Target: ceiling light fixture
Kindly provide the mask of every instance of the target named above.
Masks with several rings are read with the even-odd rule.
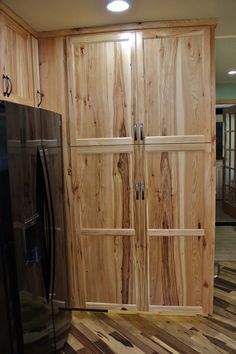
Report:
[[[231,70],[227,72],[229,73],[227,74],[232,75],[236,75],[236,70]]]
[[[130,6],[130,0],[108,0],[105,2],[107,2],[106,6],[109,11],[116,12],[122,12],[127,10]]]

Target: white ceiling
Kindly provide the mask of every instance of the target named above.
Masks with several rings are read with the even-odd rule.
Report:
[[[120,14],[109,13],[105,7],[105,0],[3,0],[3,2],[19,15],[36,30],[40,31],[83,27],[123,23],[137,22],[174,19],[187,19],[196,18],[219,17],[219,23],[216,30],[216,35],[222,37],[234,36],[235,38],[220,38],[216,40],[216,52],[217,82],[236,82],[236,77],[228,77],[226,71],[236,67],[236,22],[235,16],[236,12],[236,0],[132,0],[132,6],[127,12]]]

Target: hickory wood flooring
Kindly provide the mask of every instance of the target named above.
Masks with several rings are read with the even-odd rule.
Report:
[[[221,268],[219,277],[215,281],[214,306],[214,312],[212,316],[184,316],[129,314],[101,313],[82,312],[74,313],[72,326],[65,349],[65,354],[86,353],[106,353],[110,354],[143,353],[151,354],[158,353],[162,354],[173,353],[182,353],[187,354],[202,353],[200,354],[236,353],[236,262],[221,262]]]

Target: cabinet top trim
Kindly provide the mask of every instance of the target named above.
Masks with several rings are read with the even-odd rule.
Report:
[[[112,25],[93,27],[89,27],[68,29],[52,31],[47,31],[39,32],[38,35],[39,38],[58,37],[62,37],[75,35],[86,34],[91,34],[111,32],[122,31],[135,31],[147,29],[154,29],[165,28],[172,27],[170,28],[179,27],[208,26],[212,27],[216,27],[218,22],[218,18],[205,18],[203,19],[199,19],[177,20],[169,20],[150,22],[141,22],[126,24]]]
[[[38,36],[37,32],[26,22],[18,15],[6,5],[4,3],[0,2],[0,12],[9,17],[14,21],[21,27],[27,31],[32,35],[37,38]]]

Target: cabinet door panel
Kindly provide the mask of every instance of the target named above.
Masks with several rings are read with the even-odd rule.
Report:
[[[150,305],[188,306],[202,306],[202,237],[186,237],[177,236],[175,237],[164,236],[166,237],[150,237],[149,242],[150,272]]]
[[[31,38],[30,34],[23,29],[10,19],[5,16],[3,20],[3,25],[2,34],[3,40],[2,44],[4,48],[3,65],[3,73],[9,76],[11,80],[12,84],[12,91],[9,97],[5,96],[4,98],[8,99],[15,102],[20,103],[31,105],[34,105],[33,80],[32,53]]]
[[[138,79],[139,85],[144,93],[144,98],[139,102],[140,106],[137,111],[141,113],[139,119],[144,124],[145,140],[146,143],[176,142],[189,142],[187,143],[210,141],[210,132],[211,122],[209,118],[211,116],[210,93],[210,56],[209,51],[210,39],[208,29],[171,29],[167,30],[145,31],[138,34],[137,42],[138,54]]]
[[[213,275],[206,271],[206,263],[211,264],[213,253],[211,247],[214,242],[213,235],[210,230],[211,226],[211,180],[210,165],[211,149],[210,144],[166,144],[164,145],[146,145],[145,150],[145,178],[147,233],[149,253],[150,301],[150,305],[188,306],[203,307],[204,297],[204,290],[213,279]]]
[[[84,36],[76,37],[68,39],[68,48],[69,58],[68,63],[69,85],[70,93],[69,98],[70,104],[71,126],[71,141],[72,145],[92,145],[128,144],[132,142],[132,132],[131,127],[133,119],[132,98],[132,81],[133,69],[131,65],[133,60],[134,34],[125,33],[123,34],[111,34]]]
[[[85,271],[86,293],[86,302],[99,303],[124,304],[136,304],[135,287],[134,238],[129,236],[106,236],[96,235],[82,237],[82,247],[84,254]]]
[[[157,151],[152,151],[146,153],[146,173],[148,193],[148,199],[147,203],[148,211],[148,229],[200,229],[204,228],[204,210],[205,186],[204,179],[205,155],[204,151]]]
[[[78,174],[80,197],[80,204],[81,208],[80,215],[81,229],[91,228],[97,228],[114,229],[133,228],[134,224],[133,219],[132,181],[132,155],[127,153],[113,154],[108,153],[106,154],[83,154],[78,157]]]
[[[133,179],[133,146],[124,148],[120,147],[98,147],[94,150],[90,147],[72,148],[73,166],[74,192],[76,202],[75,215],[77,235],[81,249],[82,259],[78,267],[82,271],[85,284],[85,303],[91,303],[135,304],[135,291],[134,252],[136,231],[134,222]]]

